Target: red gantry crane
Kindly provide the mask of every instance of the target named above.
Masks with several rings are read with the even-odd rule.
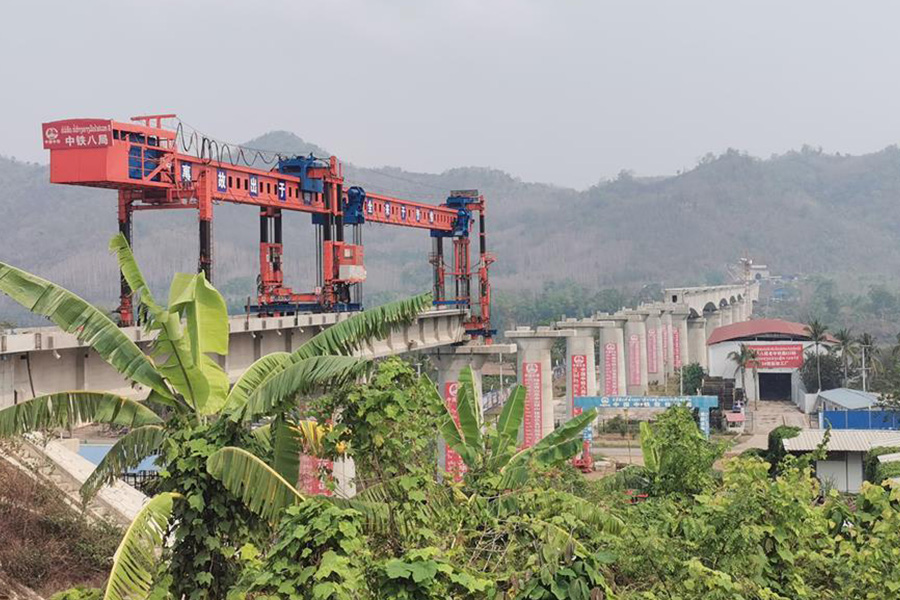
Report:
[[[341,163],[334,156],[324,159],[310,155],[282,158],[268,171],[247,166],[244,151],[195,134],[186,141],[181,124],[174,130],[163,126],[174,114],[133,117],[129,123],[103,119],[75,119],[42,124],[44,148],[50,150],[50,182],[118,190],[118,228],[131,244],[133,211],[196,208],[199,218],[199,268],[211,282],[213,277],[213,206],[222,202],[256,206],[259,210],[260,240],[257,303],[248,308],[263,315],[362,310],[362,282],[366,279],[361,226],[368,222],[429,230],[433,245],[430,261],[434,270],[434,305],[467,309],[471,313],[465,325],[468,333],[491,340],[489,267],[494,259],[486,250],[484,198],[475,190],[452,191],[443,205],[434,205],[369,193],[359,186],[345,187]],[[317,284],[313,293],[297,293],[285,285],[283,274],[282,211],[310,212],[316,230]],[[478,218],[479,259],[476,268],[478,291],[476,301],[472,297],[473,269],[470,256],[470,237],[476,214]],[[134,321],[131,292],[123,277],[119,310],[120,324],[129,325]],[[444,257],[444,239],[452,239],[452,259],[448,264]]]

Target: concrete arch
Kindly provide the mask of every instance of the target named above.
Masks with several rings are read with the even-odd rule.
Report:
[[[706,314],[715,312],[718,310],[718,306],[712,302],[707,302],[703,308],[703,313]]]
[[[731,296],[729,300],[729,304],[733,305],[737,303],[735,296]]]

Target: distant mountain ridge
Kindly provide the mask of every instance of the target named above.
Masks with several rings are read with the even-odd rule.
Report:
[[[726,266],[746,252],[769,264],[774,273],[819,273],[851,278],[852,282],[895,281],[900,268],[900,149],[891,147],[863,156],[830,155],[809,148],[762,160],[731,150],[717,156],[708,155],[695,168],[672,177],[636,178],[627,173],[583,191],[524,181],[498,170],[475,167],[454,168],[438,174],[408,172],[396,167],[367,168],[345,163],[345,179],[368,190],[434,203],[442,202],[451,189],[478,188],[488,200],[488,248],[498,256],[491,276],[496,289],[508,292],[538,289],[546,282],[570,280],[590,287],[633,287],[652,282],[676,286],[722,281]],[[115,192],[49,184],[48,167],[0,157],[0,259],[64,284],[109,308],[115,305],[118,281],[114,262],[105,250],[108,239],[116,230]],[[371,302],[430,288],[429,241],[427,233],[367,224],[363,233],[369,277],[365,293]],[[135,219],[135,250],[154,287],[164,291],[173,270],[195,270],[197,257],[196,214],[185,211],[139,212]],[[222,204],[215,207],[215,282],[235,303],[253,293],[257,268],[257,219],[253,208]],[[285,218],[286,279],[297,291],[313,288],[314,243],[308,215],[292,214]],[[275,131],[246,142],[247,147],[282,153],[328,155],[327,151],[288,132]],[[17,313],[2,299],[0,315]]]

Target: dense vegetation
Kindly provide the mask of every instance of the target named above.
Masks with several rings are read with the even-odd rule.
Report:
[[[362,341],[412,319],[428,300],[420,297],[352,317],[314,337],[295,352],[266,355],[246,371],[232,389],[221,385],[221,370],[209,355],[227,353],[224,300],[200,275],[177,275],[167,305],[156,302],[120,236],[111,242],[130,285],[138,293],[141,321],[158,335],[149,355],[143,354],[104,314],[65,290],[0,262],[0,289],[90,344],[111,364],[150,390],[143,404],[107,394],[73,392],[40,397],[0,411],[0,436],[94,421],[131,427],[84,488],[88,495],[127,466],[155,452],[161,471],[156,493],[127,530],[114,558],[104,598],[222,600],[480,599],[769,600],[892,597],[900,588],[900,488],[877,480],[893,473],[866,460],[872,479],[854,499],[823,490],[809,466],[822,450],[805,457],[784,456],[779,440],[796,433],[786,427],[773,436],[769,453],[721,460],[725,447],[702,437],[688,408],[673,408],[640,429],[644,467],[632,467],[598,481],[586,479],[567,463],[581,448],[581,431],[597,414],[588,410],[528,449],[518,448],[525,412],[525,390],[516,386],[495,423],[482,422],[479,385],[469,369],[460,374],[456,416],[444,404],[433,385],[400,360],[381,361],[363,384],[356,381],[369,365],[349,356]],[[298,485],[300,453],[324,460],[355,459],[357,496],[307,496]],[[437,434],[461,460],[446,472],[437,472],[434,462]],[[98,592],[72,591],[66,598],[95,598]],[[325,467],[318,474],[337,492]]]

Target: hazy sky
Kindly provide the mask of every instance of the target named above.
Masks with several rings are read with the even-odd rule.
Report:
[[[86,0],[72,1],[6,0],[0,44],[0,154],[47,162],[40,144],[40,122],[64,118],[97,117],[123,119],[145,112],[177,112],[184,121],[223,140],[244,141],[271,129],[287,129],[361,166],[391,165],[431,172],[467,165],[498,167],[526,180],[584,187],[627,168],[642,174],[668,174],[693,165],[703,153],[735,147],[763,157],[809,143],[833,151],[863,153],[900,141],[900,3],[895,1],[755,0],[488,1],[189,0]]]

